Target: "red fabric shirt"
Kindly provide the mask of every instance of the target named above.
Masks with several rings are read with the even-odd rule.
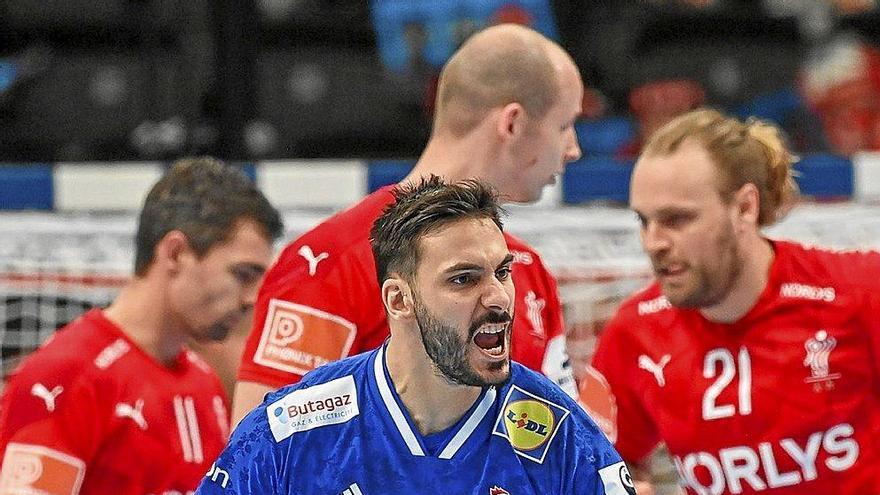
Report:
[[[332,217],[287,246],[265,277],[255,308],[255,322],[244,352],[238,380],[261,383],[275,388],[299,381],[302,375],[322,364],[378,347],[390,334],[377,280],[374,258],[369,241],[369,232],[374,221],[393,200],[392,187],[386,187],[370,195],[356,205]],[[565,347],[563,318],[556,283],[537,254],[526,243],[505,232],[507,244],[515,258],[512,273],[516,288],[515,313],[511,349],[513,359],[552,378],[572,395],[576,393]]]
[[[92,310],[62,329],[23,363],[10,378],[0,402],[0,450],[3,456],[0,493],[101,494],[135,494],[174,495],[192,493],[224,446],[228,435],[227,401],[218,378],[208,365],[190,351],[182,351],[174,367],[165,367],[142,351],[98,310]]]
[[[617,448],[624,458],[635,462],[645,457],[660,440],[665,441],[691,493],[732,494],[765,492],[776,494],[880,494],[880,298],[880,253],[842,253],[810,249],[791,243],[774,241],[775,255],[767,287],[754,307],[734,324],[717,324],[704,319],[698,311],[671,307],[656,284],[626,301],[601,337],[593,363],[609,382],[617,404]]]

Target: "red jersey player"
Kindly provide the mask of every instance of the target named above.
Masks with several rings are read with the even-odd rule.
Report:
[[[576,65],[560,46],[524,26],[499,25],[472,36],[447,63],[440,78],[432,138],[407,180],[436,175],[452,182],[477,177],[493,185],[508,201],[533,202],[564,168],[565,163],[581,157],[573,125],[581,106],[583,87]],[[377,347],[387,338],[389,330],[380,297],[368,235],[369,227],[392,198],[388,188],[377,192],[308,233],[287,247],[265,279],[256,307],[254,327],[245,350],[234,400],[234,416],[237,420],[261,402],[266,392],[295,381],[320,364]],[[556,284],[536,253],[520,240],[507,235],[509,246],[516,257],[512,272],[517,289],[512,349],[512,358],[551,377],[572,394],[576,393],[564,343],[564,331]]]
[[[184,345],[185,340],[220,340],[252,307],[262,275],[272,258],[271,240],[281,235],[282,225],[278,214],[244,174],[213,159],[182,159],[150,191],[141,214],[137,236],[135,276],[108,308],[92,310],[56,333],[13,373],[0,400],[0,452],[2,456],[0,494],[135,494],[176,495],[192,493],[226,443],[229,426],[227,398],[214,371]]]
[[[776,221],[796,191],[791,174],[792,157],[773,126],[754,121],[744,123],[711,110],[699,110],[675,119],[652,136],[633,172],[630,203],[640,220],[642,244],[650,258],[658,281],[625,302],[602,336],[593,362],[609,382],[617,407],[617,448],[625,459],[638,463],[661,441],[665,441],[690,494],[855,494],[880,493],[880,450],[876,447],[880,432],[880,298],[880,253],[831,252],[764,238],[759,229]]]

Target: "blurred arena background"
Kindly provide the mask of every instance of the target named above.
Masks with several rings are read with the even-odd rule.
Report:
[[[625,209],[629,174],[643,137],[674,115],[707,104],[741,116],[755,116],[779,123],[801,154],[798,180],[807,200],[769,234],[840,248],[880,248],[880,9],[876,0],[618,0],[611,2],[548,0],[7,0],[0,3],[0,361],[4,377],[23,356],[88,307],[108,303],[131,271],[134,214],[147,190],[170,160],[187,154],[211,154],[241,165],[285,213],[289,240],[369,192],[405,176],[428,137],[437,71],[460,42],[476,29],[494,22],[525,22],[561,42],[579,64],[587,87],[578,133],[584,154],[536,207],[512,207],[508,228],[537,247],[559,278],[569,331],[570,351],[578,374],[590,359],[596,336],[621,299],[649,280],[648,265],[639,248],[636,218]]]

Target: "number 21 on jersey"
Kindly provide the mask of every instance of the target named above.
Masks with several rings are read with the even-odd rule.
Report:
[[[741,415],[749,415],[752,409],[751,394],[751,380],[752,376],[750,355],[745,347],[741,347],[736,358],[730,350],[722,348],[717,348],[707,352],[704,359],[703,372],[704,379],[716,379],[705,391],[702,402],[702,416],[704,420],[714,420],[734,416],[737,412]],[[724,389],[728,387],[737,375],[738,374],[737,404],[719,404],[718,400]]]

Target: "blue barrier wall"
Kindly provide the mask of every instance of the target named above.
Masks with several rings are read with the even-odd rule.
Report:
[[[0,164],[0,210],[138,210],[146,192],[169,164],[159,162],[89,163],[53,163]],[[279,208],[311,206],[339,208],[355,202],[361,197],[385,185],[396,183],[408,173],[415,162],[402,160],[368,161],[277,161],[240,164],[246,173],[256,181]],[[806,155],[796,166],[798,183],[804,196],[820,199],[880,200],[880,154],[864,153],[851,159],[827,154]],[[626,204],[632,161],[621,161],[609,156],[589,155],[568,166],[557,187],[558,193],[549,195],[551,204],[576,204],[598,201]]]

